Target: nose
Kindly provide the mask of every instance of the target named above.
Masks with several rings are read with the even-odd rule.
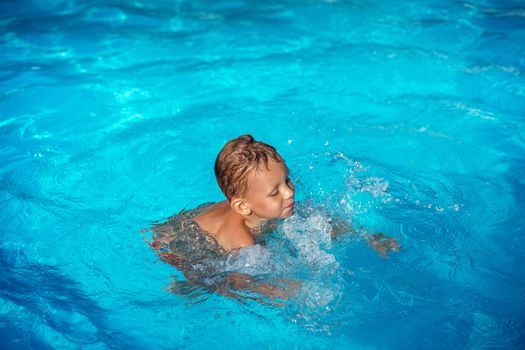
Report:
[[[291,182],[286,186],[284,193],[284,197],[287,199],[293,198],[294,194],[294,187],[292,183]]]

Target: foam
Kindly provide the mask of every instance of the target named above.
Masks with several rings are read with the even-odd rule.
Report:
[[[240,272],[252,275],[270,274],[276,271],[276,265],[268,249],[258,244],[252,246],[246,247],[228,255],[226,259],[222,262],[223,272]]]
[[[297,249],[299,259],[313,268],[317,268],[333,264],[337,261],[334,256],[326,252],[325,249],[330,249],[332,245],[331,233],[332,227],[329,222],[329,218],[319,212],[311,211],[304,217],[298,214],[294,215],[284,222],[282,226],[282,233],[294,244]]]

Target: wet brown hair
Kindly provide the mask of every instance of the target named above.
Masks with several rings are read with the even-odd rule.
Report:
[[[229,200],[235,196],[241,196],[245,195],[248,189],[248,176],[250,172],[259,170],[262,164],[268,169],[268,163],[270,159],[279,162],[283,162],[282,158],[278,153],[275,148],[263,142],[257,141],[249,134],[245,134],[227,142],[221,150],[218,155],[215,162],[215,175],[219,186],[222,191]]]

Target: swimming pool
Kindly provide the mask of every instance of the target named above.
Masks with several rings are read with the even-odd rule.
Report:
[[[525,341],[524,217],[525,5],[519,1],[229,1],[52,1],[0,2],[0,36],[0,344],[7,349],[39,348],[134,349],[174,348],[487,349],[521,349]],[[165,289],[183,276],[153,253],[142,230],[182,209],[223,199],[213,176],[212,162],[225,141],[246,132],[275,146],[287,161],[304,209],[283,224],[265,246],[248,250],[243,262],[257,274],[265,265],[304,281],[297,295],[278,307],[245,299],[240,301],[199,290],[174,295]],[[326,239],[326,219],[318,208],[335,212],[370,232],[384,232],[400,240],[402,251],[383,259],[358,235],[348,235],[335,242]]]

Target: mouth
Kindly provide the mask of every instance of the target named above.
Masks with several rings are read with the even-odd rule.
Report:
[[[293,209],[294,207],[294,201],[292,201],[291,204],[290,204],[284,209]]]

